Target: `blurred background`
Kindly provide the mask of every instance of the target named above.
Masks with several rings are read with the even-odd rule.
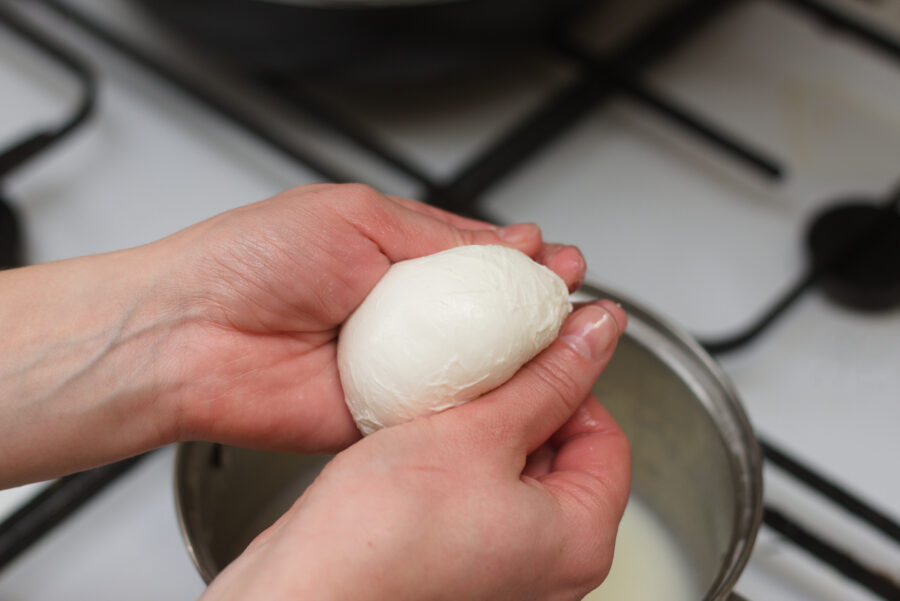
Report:
[[[767,513],[753,557],[737,588],[749,598],[808,601],[900,599],[900,368],[900,0],[696,0],[690,1],[554,0],[292,0],[0,0],[0,265],[8,268],[147,243],[216,213],[304,183],[352,180],[499,223],[537,221],[548,239],[580,245],[589,263],[588,282],[632,297],[698,337],[729,374],[764,445]],[[0,492],[0,601],[55,599],[195,598],[204,588],[181,541],[172,500],[171,448],[135,460],[57,481]]]

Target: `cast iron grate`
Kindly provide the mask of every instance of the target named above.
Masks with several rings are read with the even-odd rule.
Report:
[[[77,80],[81,88],[81,97],[77,106],[59,124],[52,126],[42,126],[27,133],[4,149],[0,150],[0,270],[20,266],[24,263],[22,230],[18,214],[3,193],[3,183],[6,176],[56,144],[78,128],[89,119],[94,109],[96,93],[96,83],[92,70],[75,53],[0,4],[0,25],[53,61]]]

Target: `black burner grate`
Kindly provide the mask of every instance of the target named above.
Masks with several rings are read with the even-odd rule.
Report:
[[[94,110],[96,93],[96,83],[92,71],[78,55],[0,4],[0,24],[56,63],[76,78],[82,89],[80,102],[65,119],[55,126],[43,126],[25,135],[6,148],[0,150],[0,269],[21,266],[24,262],[22,246],[23,240],[18,215],[2,192],[5,177],[32,159],[54,146],[88,120]]]

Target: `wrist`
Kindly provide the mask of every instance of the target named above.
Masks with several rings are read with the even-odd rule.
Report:
[[[0,462],[8,467],[0,471],[0,485],[46,478],[123,458],[175,440],[177,414],[166,400],[173,381],[164,364],[171,361],[171,344],[180,318],[173,308],[152,249],[142,248],[34,266],[1,274],[4,294],[0,301],[0,348],[5,359],[0,366],[0,406],[6,419],[0,426]]]
[[[321,601],[359,601],[403,598],[384,593],[381,578],[367,579],[341,560],[329,561],[327,550],[317,549],[313,552],[304,552],[274,540],[262,547],[255,540],[247,549],[213,580],[202,596],[200,601],[226,601],[253,598],[266,599],[270,601],[288,601],[292,599],[314,599]]]
[[[195,278],[185,269],[184,251],[170,238],[110,255],[119,276],[119,286],[127,300],[118,310],[122,316],[115,327],[115,335],[110,345],[111,351],[120,353],[122,363],[113,366],[113,374],[132,373],[133,383],[119,391],[121,400],[132,408],[145,424],[153,424],[152,432],[144,432],[140,435],[153,447],[193,438],[187,395],[198,376],[198,356],[203,356],[204,329],[209,326],[208,311],[198,295]]]
[[[140,451],[178,441],[179,417],[178,391],[182,383],[185,346],[182,342],[191,321],[190,314],[179,293],[181,283],[172,271],[175,262],[158,245],[149,245],[102,256],[108,263],[105,270],[116,280],[111,295],[114,299],[108,305],[112,318],[103,326],[106,332],[105,348],[100,362],[101,372],[116,380],[106,392],[122,412],[127,412],[129,422],[144,424],[135,433],[135,442],[140,441]]]

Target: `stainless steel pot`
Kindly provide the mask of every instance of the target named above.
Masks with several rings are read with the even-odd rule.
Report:
[[[633,492],[661,519],[678,542],[705,601],[738,600],[731,591],[749,557],[762,516],[761,452],[735,393],[718,367],[691,338],[636,304],[597,288],[587,288],[588,294],[620,300],[629,314],[630,323],[612,362],[596,384],[594,390],[628,435],[633,453]],[[242,551],[246,544],[285,511],[328,461],[327,457],[267,453],[205,443],[184,443],[176,456],[176,497],[181,528],[191,556],[207,583]]]

